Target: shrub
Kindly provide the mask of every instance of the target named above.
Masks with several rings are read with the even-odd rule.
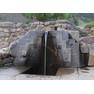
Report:
[[[35,17],[37,20],[42,21],[52,20],[59,19],[69,19],[70,18],[72,14],[70,13],[24,13],[23,15],[30,19],[33,19]]]

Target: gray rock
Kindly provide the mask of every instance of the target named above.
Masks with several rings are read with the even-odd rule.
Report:
[[[0,22],[0,27],[13,27],[14,26],[13,22]]]
[[[18,23],[14,26],[17,28],[22,26],[24,24],[22,23]]]
[[[69,32],[73,39],[76,39],[74,40],[79,41],[79,31],[75,30],[67,30],[67,32]]]
[[[15,58],[11,57],[8,57],[10,58],[4,58],[6,59],[2,60],[2,65],[7,66],[9,66],[13,64],[13,59]]]
[[[71,66],[76,67],[81,67],[82,65],[80,63],[80,59],[79,55],[80,57],[79,48],[79,43],[77,42],[74,41],[76,40],[70,40],[71,44],[70,43],[71,49],[71,58],[72,56],[71,62]]]
[[[7,37],[11,35],[9,33],[1,32],[0,33],[0,38],[5,37]]]
[[[63,67],[81,67],[80,60],[79,54],[80,56],[79,49],[79,42],[77,42],[74,38],[70,37],[69,38],[70,34],[68,32],[62,31],[53,31],[49,33],[52,35],[53,39],[52,39],[54,43],[55,46],[57,46],[57,49],[53,52],[57,52],[57,56],[59,61],[58,60],[59,63],[57,64],[59,64]]]
[[[47,25],[55,25],[56,21],[48,21],[43,24]]]
[[[36,53],[40,51],[35,51],[35,49],[39,50],[33,46],[36,45],[38,47],[40,47],[41,43],[41,37],[43,32],[41,31],[36,32],[38,31],[32,31],[25,34],[25,35],[10,45],[10,54],[15,57],[14,64],[17,65],[23,65],[24,64],[26,59],[26,55],[30,47],[31,47],[31,52],[32,52],[36,55],[38,54]]]
[[[81,50],[81,53],[89,53],[89,46],[88,48],[87,44],[83,43],[85,44],[81,44],[80,46]]]
[[[68,48],[64,49],[63,47],[62,53],[64,54],[60,55],[64,57],[63,58],[64,62],[68,62],[66,63],[65,64],[64,66],[69,66],[71,63],[71,57],[72,59],[71,54],[71,48]]]

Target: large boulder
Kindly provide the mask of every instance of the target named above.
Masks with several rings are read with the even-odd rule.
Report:
[[[28,51],[32,52],[32,58],[36,58],[34,60],[38,59],[37,58],[38,53],[41,45],[41,39],[43,31],[31,31],[27,33],[19,39],[13,42],[10,46],[10,53],[14,58],[15,56],[14,62],[12,62],[16,65],[23,65],[25,63],[26,59],[27,55],[26,57]]]
[[[57,61],[56,65],[58,63],[60,67],[79,67],[83,66],[80,64],[79,55],[79,42],[78,42],[74,39],[72,37],[69,33],[63,30],[64,31],[55,31],[49,32],[50,37],[49,38],[48,40],[50,40],[49,42],[50,42],[49,45],[47,45],[49,52],[53,54],[52,56],[54,57],[50,57],[49,55],[52,55],[50,54],[48,55],[50,59],[51,58],[56,57],[55,60],[56,58],[58,59],[54,61]],[[52,52],[49,50],[52,50],[51,45],[52,43],[53,42],[54,48]],[[51,43],[51,41],[51,39],[52,41]]]
[[[84,62],[87,62],[87,65],[90,66],[94,65],[94,36],[87,36],[89,37],[84,37],[80,39],[80,43],[81,45],[80,46],[82,55],[83,54],[85,54],[85,57],[82,58]]]

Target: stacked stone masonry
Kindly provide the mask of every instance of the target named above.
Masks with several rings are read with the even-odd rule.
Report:
[[[75,64],[75,63],[79,65],[80,63],[78,62],[81,62],[80,57],[80,53],[83,54],[89,54],[90,58],[89,56],[89,63],[87,64],[92,65],[94,65],[94,62],[91,61],[94,61],[92,57],[93,56],[94,47],[91,47],[91,43],[88,47],[88,43],[84,43],[81,39],[80,41],[81,36],[80,33],[83,32],[82,30],[76,27],[76,26],[65,20],[56,20],[56,21],[40,22],[35,22],[27,24],[20,23],[6,22],[0,22],[0,54],[7,53],[9,52],[10,54],[10,47],[18,41],[19,44],[19,40],[23,38],[28,33],[35,31],[58,31],[56,32],[61,31],[63,31],[68,32],[68,33],[72,39],[68,39],[68,35],[65,33],[61,35],[63,36],[58,38],[63,38],[63,41],[60,42],[60,40],[56,42],[58,42],[58,44],[62,45],[62,48],[64,52],[63,53],[63,59],[67,62],[71,62],[70,64]],[[39,39],[41,40],[40,37]],[[19,58],[18,56],[17,59]],[[58,32],[57,34],[59,34]],[[18,62],[17,60],[16,62]],[[76,65],[72,65],[74,66]],[[26,52],[25,53],[26,55]]]

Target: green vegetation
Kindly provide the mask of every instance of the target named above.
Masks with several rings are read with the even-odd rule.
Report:
[[[79,18],[77,14],[71,13],[23,13],[24,16],[30,19],[30,21],[35,20],[43,21],[52,20],[63,19],[72,21],[75,25],[77,25],[81,24],[79,20]],[[28,22],[29,22],[29,21],[28,20]]]
[[[36,18],[37,20],[42,21],[50,20],[61,19],[68,19],[73,15],[70,13],[24,13],[23,15],[30,19]]]
[[[94,27],[94,21],[84,22],[86,21],[79,20],[79,27],[83,27],[88,28]]]
[[[94,21],[91,21],[87,23],[86,22],[85,27],[91,27],[89,28],[94,27]]]

